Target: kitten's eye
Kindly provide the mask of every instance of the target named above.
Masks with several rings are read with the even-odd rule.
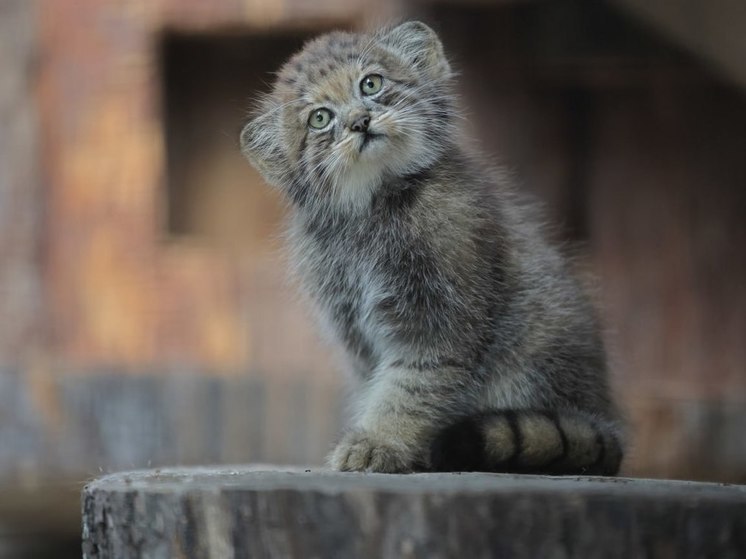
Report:
[[[309,117],[308,121],[308,125],[313,128],[318,129],[322,129],[326,127],[331,121],[334,115],[329,109],[324,108],[320,108],[312,111]]]
[[[360,83],[360,89],[364,95],[372,95],[379,92],[381,90],[383,83],[383,76],[376,74],[371,74],[364,77]]]

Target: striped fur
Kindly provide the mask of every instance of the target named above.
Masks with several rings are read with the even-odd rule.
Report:
[[[501,410],[471,416],[455,423],[440,432],[431,446],[430,466],[433,471],[468,471],[517,472],[539,474],[555,474],[615,475],[619,469],[622,457],[622,449],[619,436],[614,425],[577,411]]]
[[[263,99],[241,135],[242,151],[263,175],[286,195],[292,207],[288,239],[293,269],[333,340],[344,348],[357,385],[350,428],[328,458],[334,469],[400,472],[435,469],[473,469],[568,473],[616,473],[621,455],[620,422],[609,392],[605,354],[595,313],[564,257],[546,241],[533,208],[517,197],[505,176],[484,166],[480,157],[464,147],[452,72],[436,33],[420,22],[409,22],[371,34],[333,33],[311,41],[280,70],[272,92]],[[382,88],[371,95],[364,92],[361,83],[369,75],[382,76]],[[331,116],[323,127],[312,127],[309,119],[320,109]]]

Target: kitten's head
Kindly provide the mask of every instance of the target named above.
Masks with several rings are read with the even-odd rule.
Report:
[[[336,32],[312,40],[283,66],[271,93],[260,102],[256,115],[241,132],[241,150],[269,182],[283,189],[292,201],[299,206],[323,206],[326,210],[351,211],[368,205],[374,192],[388,179],[415,173],[433,164],[453,138],[455,120],[451,82],[451,71],[438,38],[430,28],[419,22],[409,22],[371,35]]]

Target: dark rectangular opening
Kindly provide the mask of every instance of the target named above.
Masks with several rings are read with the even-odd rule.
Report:
[[[279,202],[240,154],[238,136],[257,94],[269,90],[273,75],[284,61],[303,45],[304,41],[318,32],[281,31],[262,33],[229,32],[202,34],[167,32],[162,35],[161,56],[167,163],[166,223],[168,234],[175,235],[215,233],[222,236],[260,234],[267,226],[255,221],[271,221],[279,215]]]

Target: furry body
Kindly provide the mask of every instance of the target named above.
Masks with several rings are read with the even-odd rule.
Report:
[[[354,423],[329,458],[336,469],[399,472],[422,470],[478,470],[616,474],[621,458],[619,426],[608,388],[605,355],[594,311],[559,253],[546,242],[530,209],[517,201],[505,181],[491,173],[462,148],[450,68],[435,34],[422,23],[410,22],[372,35],[336,33],[312,41],[282,68],[272,94],[262,101],[256,116],[242,132],[242,150],[267,179],[284,191],[294,207],[290,227],[291,261],[324,322],[345,349],[358,382]]]

